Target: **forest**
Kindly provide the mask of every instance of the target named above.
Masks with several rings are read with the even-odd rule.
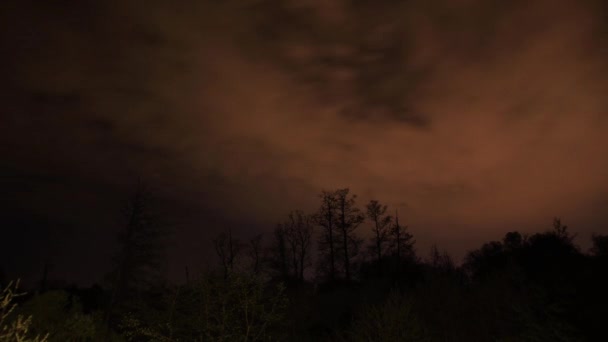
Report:
[[[153,195],[141,185],[127,201],[122,211],[123,223],[111,272],[99,275],[101,282],[90,287],[54,286],[48,282],[46,268],[38,285],[25,291],[20,288],[18,279],[8,279],[0,272],[0,341],[417,341],[599,341],[605,339],[605,325],[608,312],[608,235],[592,235],[592,249],[582,250],[575,242],[575,235],[558,217],[532,235],[509,230],[501,240],[488,242],[469,252],[461,263],[436,246],[426,253],[419,251],[404,216],[376,199],[362,205],[348,188],[320,192],[318,196],[318,209],[310,214],[296,209],[285,216],[272,232],[244,237],[226,229],[206,244],[216,253],[215,267],[207,270],[185,270],[185,280],[180,283],[167,279],[160,266],[167,258],[164,245],[170,231],[152,208]]]

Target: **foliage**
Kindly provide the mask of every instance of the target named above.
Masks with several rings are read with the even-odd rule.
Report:
[[[226,278],[208,273],[192,286],[182,290],[176,289],[168,306],[163,312],[168,314],[157,320],[143,319],[132,313],[123,316],[121,328],[128,341],[137,341],[143,339],[162,342],[167,341],[268,341],[276,339],[275,327],[282,320],[285,307],[287,303],[283,285],[272,287],[258,276],[233,273]]]
[[[267,288],[260,277],[245,275],[235,275],[224,281],[213,277],[206,277],[202,279],[196,292],[200,295],[202,308],[200,315],[202,334],[210,341],[240,340],[245,341],[263,341],[272,339],[272,334],[269,328],[282,319],[282,311],[286,304],[283,285],[278,284],[275,289]]]
[[[20,314],[13,318],[11,316],[17,307],[15,300],[19,297],[24,295],[24,293],[18,293],[19,280],[16,282],[11,282],[4,288],[0,294],[0,342],[45,342],[49,340],[47,335],[42,336],[33,334],[30,330],[32,323],[32,316],[24,316]]]
[[[379,305],[368,306],[361,310],[352,326],[352,330],[348,331],[339,338],[348,341],[375,341],[380,342],[403,341],[405,342],[428,341],[429,339],[425,330],[414,310],[412,303],[402,294],[396,291],[392,291],[384,302]]]
[[[55,290],[36,295],[25,303],[19,311],[32,315],[37,318],[31,327],[33,332],[40,333],[47,331],[49,332],[48,337],[49,341],[85,341],[100,340],[103,330],[101,318],[99,314],[84,314],[79,300],[64,291]]]
[[[468,253],[461,267],[445,252],[434,246],[425,261],[416,256],[413,235],[377,201],[371,201],[365,209],[374,234],[369,249],[374,253],[357,257],[360,242],[356,229],[365,220],[348,188],[321,194],[321,205],[315,217],[294,210],[275,231],[271,247],[264,246],[261,234],[254,236],[246,245],[229,230],[215,238],[214,246],[222,267],[191,282],[187,269],[187,283],[180,285],[147,281],[160,256],[160,234],[141,194],[136,194],[126,212],[128,218],[115,285],[108,293],[98,287],[96,292],[44,290],[30,297],[21,297],[12,283],[2,291],[0,303],[0,342],[83,341],[112,341],[117,340],[171,342],[186,341],[322,341],[327,340],[350,341],[592,341],[605,339],[604,322],[608,309],[608,237],[594,234],[589,254],[584,254],[574,243],[575,237],[558,218],[553,221],[552,229],[530,235],[523,235],[516,231],[508,232],[501,240],[488,242]],[[321,277],[312,282],[306,279],[304,270],[309,266],[313,236],[313,223],[320,227],[317,272]],[[94,311],[109,303],[104,322]],[[251,264],[243,263],[243,255],[251,259]]]

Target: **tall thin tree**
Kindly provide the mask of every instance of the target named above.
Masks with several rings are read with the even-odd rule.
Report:
[[[251,258],[253,273],[257,275],[260,271],[261,261],[263,257],[262,254],[262,244],[263,234],[257,234],[249,240],[248,249],[250,259]]]
[[[128,297],[132,292],[138,293],[142,288],[151,284],[151,282],[158,281],[161,276],[161,265],[164,258],[164,239],[167,233],[167,227],[161,221],[152,208],[152,198],[151,193],[143,182],[139,181],[133,194],[127,202],[122,211],[122,215],[124,219],[124,225],[119,234],[120,251],[114,258],[115,267],[111,275],[112,281],[112,294],[106,314],[106,320],[109,324],[115,306]]]
[[[299,216],[300,222],[299,228],[296,235],[296,238],[298,241],[300,268],[300,275],[299,277],[301,281],[304,281],[304,275],[306,267],[310,264],[310,252],[312,243],[313,229],[313,217],[309,215],[303,215]]]
[[[321,227],[321,234],[319,240],[318,248],[320,257],[320,265],[324,265],[327,260],[329,263],[329,269],[328,271],[330,280],[335,280],[336,276],[336,246],[335,235],[336,231],[337,200],[334,192],[324,191],[318,196],[321,198],[321,205],[315,217],[316,224]]]
[[[355,233],[355,231],[360,224],[364,221],[364,216],[360,210],[356,207],[356,195],[350,195],[350,189],[346,188],[337,190],[335,194],[338,208],[338,229],[341,235],[341,237],[344,269],[346,281],[351,279],[351,265],[352,259],[356,254],[360,242]]]
[[[382,259],[385,246],[388,241],[390,230],[390,226],[393,220],[392,216],[386,214],[388,206],[380,204],[377,200],[372,200],[366,206],[367,212],[366,210],[367,218],[371,221],[373,234],[372,241],[372,248],[378,262],[379,264]]]
[[[213,241],[216,253],[217,254],[223,269],[224,273],[224,278],[227,278],[230,273],[234,270],[235,263],[237,258],[241,252],[243,246],[240,241],[232,236],[232,232],[229,228],[226,232],[221,232]]]
[[[269,259],[270,267],[277,272],[281,279],[285,280],[289,278],[289,270],[288,251],[286,235],[286,230],[283,224],[278,224],[274,231],[274,238],[273,243],[270,248],[269,254]]]
[[[288,222],[285,223],[284,227],[286,227],[286,239],[288,243],[292,260],[293,270],[294,277],[302,281],[304,280],[304,270],[308,264],[313,230],[312,225],[312,218],[301,211],[297,210],[290,213]]]
[[[395,223],[390,231],[390,242],[398,262],[400,262],[414,255],[413,246],[415,242],[413,239],[413,235],[409,233],[407,224],[403,226],[399,224],[399,217],[396,211]]]

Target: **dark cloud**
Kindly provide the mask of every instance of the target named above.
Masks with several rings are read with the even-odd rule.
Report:
[[[254,22],[255,33],[263,39],[260,54],[282,66],[296,81],[311,84],[315,89],[319,100],[326,104],[342,106],[340,112],[345,118],[372,122],[390,119],[420,127],[428,125],[428,118],[408,108],[409,98],[419,79],[426,71],[421,68],[413,69],[408,66],[408,45],[407,28],[403,23],[403,16],[399,17],[391,13],[396,9],[378,3],[374,5],[359,3],[348,6],[325,6],[313,3],[296,5],[287,1],[279,5],[269,2],[252,10],[259,14]],[[407,10],[401,4],[396,10]]]
[[[271,228],[284,213],[294,208],[315,209],[318,190],[349,186],[365,200],[375,197],[398,209],[403,220],[409,222],[422,250],[433,242],[442,243],[458,255],[479,242],[519,227],[525,231],[547,226],[553,215],[562,215],[568,224],[584,233],[599,229],[608,178],[607,137],[606,25],[602,2],[558,1],[319,1],[148,1],[67,2],[9,1],[0,5],[0,48],[4,52],[0,141],[6,210],[30,211],[43,218],[83,229],[64,240],[82,253],[94,249],[96,238],[109,244],[118,225],[114,219],[88,220],[92,217],[112,217],[138,177],[151,181],[177,227],[172,260],[179,273],[184,263],[200,263],[210,251],[206,240],[224,226],[238,227],[245,236],[255,228]],[[99,251],[92,263],[104,265],[108,251]]]

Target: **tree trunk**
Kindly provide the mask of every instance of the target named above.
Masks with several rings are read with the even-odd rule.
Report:
[[[376,235],[377,254],[378,263],[380,263],[382,255],[381,252],[381,243],[380,230],[377,217],[376,219],[375,217]]]
[[[350,263],[348,251],[348,233],[345,220],[345,206],[344,199],[342,199],[341,208],[341,222],[343,237],[344,259],[345,276],[347,280],[350,280]]]
[[[333,231],[331,212],[332,214],[330,205],[328,205],[328,226],[329,234],[330,256],[330,278],[332,281],[335,280],[335,259],[334,252]]]

